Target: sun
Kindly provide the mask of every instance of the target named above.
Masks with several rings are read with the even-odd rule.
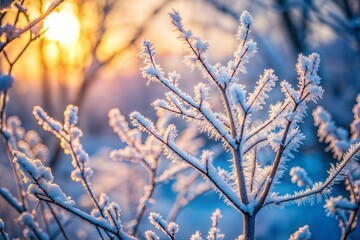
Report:
[[[47,17],[44,22],[44,26],[47,30],[45,34],[46,38],[52,41],[57,42],[66,47],[73,47],[77,42],[79,37],[80,25],[78,19],[71,9],[68,8],[60,10],[59,12],[54,12]]]

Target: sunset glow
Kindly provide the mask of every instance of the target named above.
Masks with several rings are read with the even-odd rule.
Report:
[[[71,47],[75,45],[77,41],[79,36],[80,26],[77,18],[71,10],[72,9],[64,9],[60,11],[52,13],[44,22],[44,26],[47,30],[46,35],[45,33],[46,38],[52,41],[58,42],[62,45],[67,47]]]

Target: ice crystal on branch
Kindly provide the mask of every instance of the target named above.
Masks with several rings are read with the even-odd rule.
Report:
[[[196,66],[202,73],[203,77],[208,80],[207,85],[201,82],[194,87],[195,99],[180,89],[178,84],[166,77],[166,72],[155,62],[155,48],[151,42],[144,41],[141,56],[144,60],[143,76],[149,80],[157,82],[164,86],[168,91],[165,95],[166,99],[158,100],[153,104],[159,112],[167,112],[198,124],[201,130],[206,132],[217,141],[221,139],[224,150],[229,150],[232,156],[231,166],[232,172],[228,173],[220,167],[215,168],[213,164],[216,160],[206,149],[201,156],[197,157],[187,153],[186,150],[176,145],[176,134],[175,127],[170,125],[167,131],[163,133],[157,130],[151,120],[136,112],[131,115],[133,122],[140,130],[148,133],[160,142],[163,146],[166,154],[170,159],[186,163],[199,172],[224,199],[228,203],[244,215],[244,239],[254,239],[254,222],[257,214],[263,207],[273,204],[279,205],[294,202],[298,204],[313,203],[315,199],[320,200],[321,194],[328,195],[331,190],[331,185],[342,179],[342,174],[348,170],[359,153],[359,145],[355,144],[343,146],[345,154],[339,164],[331,168],[328,178],[323,182],[313,183],[302,168],[293,168],[290,173],[293,179],[299,186],[308,185],[306,190],[280,196],[274,190],[274,186],[280,183],[287,166],[287,162],[295,157],[294,152],[298,151],[305,137],[299,128],[307,114],[308,102],[316,102],[322,97],[324,90],[320,85],[321,79],[318,74],[320,63],[320,58],[318,54],[314,53],[307,56],[300,54],[296,66],[298,78],[298,85],[294,86],[285,80],[281,82],[281,90],[284,94],[284,100],[270,106],[270,111],[266,120],[262,122],[255,118],[255,112],[264,112],[269,92],[275,87],[277,78],[273,70],[265,70],[253,91],[249,93],[245,86],[240,83],[240,73],[246,73],[245,65],[257,51],[256,43],[249,38],[253,21],[251,15],[244,11],[240,18],[240,25],[236,36],[241,42],[234,54],[234,58],[225,66],[218,64],[211,64],[206,54],[209,47],[208,41],[204,41],[186,29],[178,12],[174,11],[170,16],[172,23],[179,35],[179,39],[184,43],[189,54],[185,58],[185,62],[192,69]],[[223,106],[223,111],[215,108],[208,100],[213,85],[220,95]],[[273,161],[268,165],[259,164],[259,155],[273,150],[275,156]],[[219,229],[213,227],[209,232],[210,239],[220,238]],[[201,239],[200,234],[194,234],[193,239]],[[337,131],[339,135],[344,135],[342,131]],[[157,224],[161,223],[160,219]]]
[[[33,113],[39,124],[43,126],[44,130],[48,131],[52,133],[58,138],[60,139],[60,144],[63,149],[65,154],[69,154],[71,156],[74,169],[71,174],[71,176],[74,181],[81,182],[86,185],[90,185],[89,181],[94,171],[88,166],[89,157],[87,153],[84,149],[80,141],[83,134],[81,130],[76,125],[78,121],[78,108],[72,105],[68,105],[64,113],[64,125],[49,116],[42,108],[38,106],[34,107]]]
[[[262,110],[264,108],[262,106],[266,104],[266,100],[268,97],[267,93],[271,91],[275,85],[277,78],[274,73],[274,70],[270,69],[266,69],[264,73],[257,82],[256,88],[253,92],[249,94],[247,101],[247,106],[246,112],[250,113],[255,112],[259,110]]]
[[[290,172],[291,178],[292,176],[291,180],[292,182],[297,184],[300,187],[305,185],[306,186],[310,186],[312,185],[312,181],[308,176],[306,171],[302,168],[297,166],[298,167],[295,167],[291,168]]]
[[[219,227],[218,228],[219,221],[223,216],[222,217],[221,213],[219,209],[216,209],[213,213],[211,217],[212,222],[212,226],[209,231],[207,238],[207,240],[220,240],[224,239],[225,235],[221,233],[221,231]]]
[[[349,199],[342,196],[332,197],[329,198],[324,206],[329,216],[334,216],[339,219],[339,224],[342,231],[341,239],[346,239],[355,228],[357,223],[357,218],[356,216],[360,207],[360,198],[359,185],[360,181],[359,168],[359,158],[360,140],[357,127],[359,116],[359,105],[360,99],[358,95],[356,100],[357,102],[353,109],[354,119],[350,126],[351,130],[351,135],[343,128],[337,127],[330,114],[323,108],[319,107],[312,113],[315,121],[315,125],[319,127],[318,134],[320,141],[324,141],[329,144],[328,150],[332,151],[339,162],[336,167],[330,168],[330,173],[337,171],[340,167],[342,176],[335,178],[334,181],[345,179],[346,188],[350,194]],[[348,165],[344,166],[344,162],[349,161]]]
[[[72,128],[77,124],[78,120],[78,109],[77,107],[72,105],[68,105],[64,113],[64,130],[69,132],[71,129]]]
[[[93,170],[88,166],[89,158],[80,141],[83,132],[77,127],[78,117],[78,107],[69,104],[64,111],[64,123],[62,124],[52,118],[40,107],[35,107],[33,113],[45,130],[50,132],[60,139],[60,144],[66,154],[70,155],[74,169],[71,174],[72,179],[77,182],[81,182],[87,194],[94,206],[91,215],[73,207],[74,202],[69,199],[63,194],[58,186],[52,183],[53,179],[49,168],[44,168],[40,161],[27,158],[24,154],[17,152],[13,153],[16,155],[16,161],[21,167],[25,180],[31,183],[29,187],[28,193],[34,195],[38,200],[53,203],[69,212],[78,216],[84,220],[95,226],[101,236],[100,228],[111,238],[116,237],[120,239],[134,239],[125,232],[120,219],[120,207],[115,203],[109,203],[109,197],[104,193],[98,198],[93,191],[90,180]]]
[[[201,233],[198,231],[197,231],[193,234],[192,235],[190,239],[191,240],[203,240],[202,236],[201,238]]]
[[[147,240],[160,240],[160,238],[152,231],[149,230],[145,232],[145,236]]]
[[[175,239],[174,237],[176,233],[179,229],[178,225],[174,222],[171,222],[169,223],[163,219],[161,215],[157,213],[153,212],[151,212],[149,217],[150,223],[160,230],[171,239]]]
[[[240,19],[240,21],[239,19],[240,24],[238,28],[236,36],[238,39],[239,40],[246,40],[247,37],[251,29],[252,23],[253,25],[253,21],[252,17],[249,12],[245,11],[241,14]]]
[[[329,144],[327,150],[331,150],[336,158],[340,159],[347,150],[351,144],[348,141],[348,132],[344,129],[336,126],[334,121],[332,120],[331,116],[326,110],[321,107],[317,107],[313,114],[315,125],[319,126],[318,131],[318,135],[321,141],[324,141]]]
[[[8,234],[5,232],[5,225],[2,219],[0,219],[0,235],[4,240],[8,240],[9,238]]]
[[[290,236],[289,240],[307,240],[311,238],[311,233],[308,225],[306,225],[304,226],[299,228],[295,233]]]
[[[45,130],[50,132],[56,136],[58,137],[62,130],[62,124],[59,122],[48,116],[48,115],[41,107],[37,106],[33,108],[33,113],[35,117],[38,121],[38,124],[41,125],[44,129]]]
[[[13,153],[15,156],[14,161],[19,168],[24,178],[24,182],[29,184],[28,191],[29,194],[35,196],[35,198],[42,198],[42,197],[50,199],[55,202],[62,205],[71,206],[75,203],[69,197],[65,195],[59,186],[53,183],[54,178],[51,172],[50,168],[45,167],[40,160],[34,160],[29,158],[20,152],[15,152]]]
[[[28,238],[29,239],[34,239],[47,240],[50,238],[49,237],[43,230],[36,221],[35,222],[34,216],[27,212],[24,212],[24,213],[20,215],[18,219],[25,227],[24,231],[23,232],[24,237]]]

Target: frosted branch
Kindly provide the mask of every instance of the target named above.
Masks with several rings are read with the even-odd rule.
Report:
[[[341,179],[340,175],[344,172],[350,161],[357,159],[360,149],[360,142],[351,146],[348,152],[344,155],[343,159],[336,167],[332,167],[330,171],[329,170],[329,175],[327,179],[322,183],[315,183],[312,188],[305,191],[282,197],[278,197],[274,199],[268,201],[265,205],[272,204],[279,204],[299,200],[299,204],[301,201],[300,200],[310,196],[315,195],[322,192],[326,194],[330,193],[330,187]]]
[[[233,190],[231,190],[219,175],[215,174],[211,171],[207,173],[204,165],[202,165],[200,161],[192,156],[181,150],[172,142],[167,142],[156,130],[149,120],[148,120],[138,113],[136,112],[131,115],[134,120],[134,124],[140,127],[142,130],[147,132],[152,135],[157,139],[162,142],[162,144],[174,154],[178,157],[186,162],[191,166],[202,174],[214,187],[231,205],[241,212],[246,211],[244,206],[240,203],[236,194]]]
[[[16,30],[11,36],[12,37],[7,38],[5,42],[1,42],[0,45],[0,52],[11,42],[15,39],[19,38],[21,35],[37,25],[40,22],[46,18],[57,6],[61,4],[64,0],[53,0],[46,11],[40,16],[36,18],[30,22],[25,26],[21,28]]]

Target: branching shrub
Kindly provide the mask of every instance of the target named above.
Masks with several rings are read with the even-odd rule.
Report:
[[[174,220],[183,206],[211,189],[215,191],[237,212],[243,216],[243,233],[237,239],[254,239],[257,214],[266,206],[281,206],[294,203],[299,205],[307,203],[312,204],[330,195],[332,185],[344,179],[351,197],[330,197],[325,204],[328,213],[339,218],[343,240],[354,230],[359,206],[359,176],[357,158],[360,150],[359,127],[360,99],[354,109],[355,119],[351,126],[351,137],[343,130],[336,127],[329,114],[319,107],[314,113],[315,122],[319,127],[319,138],[328,142],[339,162],[329,170],[327,178],[322,182],[313,183],[303,168],[295,167],[290,170],[292,181],[299,186],[306,186],[305,190],[282,195],[276,192],[274,186],[280,185],[288,164],[294,157],[305,137],[299,128],[307,112],[307,104],[319,100],[323,93],[318,74],[320,59],[319,54],[299,55],[296,67],[299,82],[295,87],[285,80],[280,83],[283,100],[273,105],[268,105],[268,95],[274,88],[278,79],[272,69],[266,69],[257,82],[254,90],[248,92],[245,85],[241,84],[241,74],[246,73],[246,65],[257,51],[257,45],[250,37],[253,20],[248,12],[242,13],[236,37],[240,42],[233,59],[226,64],[211,64],[206,55],[209,45],[184,27],[180,14],[174,11],[170,15],[172,24],[189,52],[184,61],[191,69],[198,68],[207,82],[199,82],[194,88],[194,97],[179,88],[180,75],[175,72],[167,74],[156,62],[154,45],[149,41],[144,40],[140,56],[144,59],[143,76],[150,82],[157,82],[168,90],[164,99],[156,100],[153,104],[160,117],[156,124],[138,112],[132,113],[130,117],[135,128],[131,128],[119,109],[112,109],[109,113],[110,125],[125,146],[110,153],[112,160],[130,161],[143,166],[149,174],[149,183],[144,188],[144,192],[132,221],[123,224],[120,206],[105,193],[96,193],[93,189],[91,179],[93,171],[89,164],[90,159],[81,142],[82,132],[78,126],[78,108],[70,104],[65,110],[63,124],[52,118],[39,106],[34,107],[33,114],[42,128],[57,137],[64,152],[70,156],[73,169],[70,179],[81,184],[92,204],[92,211],[80,209],[72,198],[56,184],[50,168],[44,165],[43,159],[47,151],[40,138],[34,131],[24,131],[18,118],[12,116],[2,123],[1,131],[18,181],[19,197],[14,197],[7,188],[0,188],[0,194],[20,215],[18,219],[24,227],[23,236],[30,239],[53,239],[59,231],[65,239],[70,239],[66,229],[66,219],[71,214],[93,225],[101,239],[133,239],[137,238],[158,239],[165,237],[175,239],[182,228]],[[164,234],[161,238],[151,230],[142,232],[144,218],[150,208],[156,188],[170,178],[174,178],[177,198],[166,221],[159,213],[151,212],[149,217],[150,223]],[[224,239],[225,235],[218,226],[222,216],[219,208],[212,213],[207,239]],[[174,124],[169,123],[169,115],[180,117],[198,126],[179,132]],[[206,132],[210,140],[221,145],[221,152],[205,149],[198,132]],[[51,227],[44,221],[40,221],[35,206],[43,206],[52,214],[46,218],[57,224]],[[289,239],[309,239],[311,235],[309,228],[306,224],[293,234]],[[272,153],[274,158],[268,165],[261,160],[263,153]],[[7,240],[4,223],[0,220],[0,236]],[[227,152],[231,157],[231,162],[224,162],[219,155]],[[190,239],[203,239],[198,230]],[[214,98],[220,99],[222,106],[217,108]],[[264,120],[257,117],[262,114],[268,117]],[[167,168],[159,168],[161,160]],[[167,163],[165,157],[173,161]],[[146,132],[148,136],[143,136],[142,132]]]
[[[349,167],[347,167],[343,173],[343,176],[345,180],[346,190],[350,193],[348,198],[342,196],[332,197],[326,200],[326,204],[324,206],[329,216],[335,216],[339,221],[342,232],[341,239],[347,239],[351,232],[355,231],[357,217],[360,206],[360,180],[359,161],[355,162],[351,162]],[[313,113],[315,124],[319,126],[318,135],[321,141],[326,141],[329,145],[328,150],[332,151],[336,159],[341,160],[349,147],[359,142],[360,138],[360,95],[358,95],[356,104],[353,109],[354,119],[350,126],[351,132],[350,137],[347,130],[336,126],[329,113],[321,107],[318,107]]]
[[[279,184],[284,172],[287,161],[291,160],[294,156],[293,152],[298,150],[304,137],[299,127],[306,113],[307,103],[311,101],[316,102],[323,95],[323,90],[320,85],[320,78],[317,73],[320,61],[319,55],[315,53],[308,56],[299,55],[296,67],[299,82],[296,90],[289,82],[281,81],[281,88],[284,95],[283,101],[271,106],[268,119],[258,124],[254,124],[253,116],[255,112],[263,110],[269,93],[275,85],[277,78],[271,69],[265,71],[258,81],[254,91],[248,94],[244,85],[240,84],[239,73],[246,72],[245,65],[257,51],[256,44],[249,37],[253,20],[248,12],[244,12],[241,16],[237,37],[240,41],[240,45],[233,58],[225,67],[220,64],[211,65],[205,55],[210,43],[203,41],[184,28],[181,17],[176,11],[170,14],[173,24],[181,39],[187,46],[190,54],[185,58],[188,65],[192,68],[197,67],[202,71],[204,78],[208,79],[209,83],[200,83],[194,87],[195,98],[182,91],[178,86],[179,75],[171,74],[167,77],[162,69],[155,61],[155,49],[152,43],[144,40],[142,55],[144,61],[143,76],[151,81],[159,82],[169,90],[165,100],[157,100],[153,105],[160,111],[166,111],[198,123],[203,130],[216,140],[221,140],[225,150],[230,150],[232,157],[232,166],[233,172],[229,173],[233,181],[228,181],[219,173],[219,169],[214,166],[213,152],[206,151],[198,158],[187,153],[185,149],[179,148],[174,141],[177,131],[175,125],[169,125],[165,134],[158,132],[150,120],[135,112],[131,116],[135,125],[157,138],[163,145],[170,159],[186,162],[203,175],[223,198],[228,203],[244,215],[244,239],[254,239],[255,233],[255,219],[258,212],[264,207],[270,205],[281,205],[291,203],[302,204],[308,202],[313,204],[316,198],[320,201],[321,195],[330,195],[331,185],[342,179],[342,173],[346,172],[353,165],[360,148],[360,144],[356,142],[347,146],[344,150],[345,154],[341,158],[339,164],[330,169],[328,178],[323,182],[312,184],[306,190],[280,196],[273,191],[274,185]],[[223,103],[224,112],[216,112],[209,101],[209,96],[214,94],[209,92],[211,86],[215,87]],[[275,155],[272,165],[261,165],[258,156],[265,151],[274,151]],[[292,171],[293,177],[299,181],[310,183],[304,171]]]

